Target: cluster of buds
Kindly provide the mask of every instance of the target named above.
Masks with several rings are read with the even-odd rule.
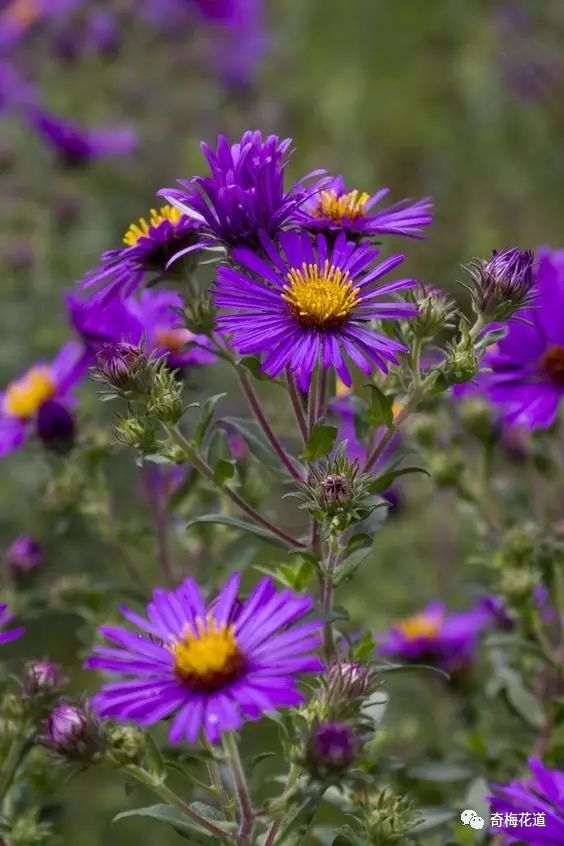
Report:
[[[406,325],[406,330],[415,337],[424,340],[430,340],[443,331],[454,327],[453,319],[457,311],[456,303],[451,299],[445,291],[433,285],[426,285],[420,283],[406,293],[406,298],[417,307],[418,313],[416,317],[410,319]]]
[[[361,473],[358,462],[350,464],[341,447],[333,457],[323,460],[317,467],[311,466],[309,481],[301,484],[298,492],[294,495],[301,501],[300,508],[308,511],[324,528],[327,535],[339,534],[352,525],[368,517],[377,505],[371,493],[373,478],[368,474]]]
[[[472,282],[467,286],[471,293],[474,313],[486,323],[506,321],[518,311],[532,304],[535,294],[535,261],[533,252],[511,248],[499,252],[495,251],[489,261],[476,261],[468,267]]]

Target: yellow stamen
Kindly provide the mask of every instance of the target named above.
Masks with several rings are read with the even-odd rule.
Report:
[[[395,626],[410,640],[427,637],[430,638],[436,637],[441,631],[443,623],[442,615],[438,614],[433,614],[424,612],[398,621]]]
[[[198,619],[196,632],[188,625],[182,639],[171,647],[174,658],[176,675],[197,689],[212,690],[224,686],[236,678],[244,665],[244,658],[237,643],[233,625],[218,625],[210,614],[205,621]]]
[[[36,367],[29,370],[24,376],[10,384],[6,390],[4,400],[4,411],[8,414],[23,419],[29,418],[36,414],[42,404],[54,395],[56,388],[49,367]]]
[[[287,276],[289,284],[284,289],[283,298],[289,305],[296,319],[303,325],[313,327],[323,327],[338,326],[344,322],[361,298],[359,289],[354,287],[348,271],[344,272],[326,260],[323,266],[303,263],[301,269],[292,268]]]
[[[340,222],[345,218],[350,220],[354,220],[365,214],[365,206],[370,197],[366,192],[361,193],[356,189],[348,193],[339,195],[334,189],[321,191],[319,198],[314,214],[319,217],[328,217],[336,222]]]
[[[193,338],[193,334],[188,329],[178,328],[162,328],[156,330],[155,337],[155,346],[165,349],[171,352],[177,352]]]
[[[149,221],[144,218],[140,218],[138,223],[131,224],[123,239],[124,243],[129,246],[133,246],[142,238],[147,236],[152,228],[156,227],[165,221],[168,221],[173,224],[177,223],[183,215],[177,208],[169,205],[165,205],[159,210],[151,209]]]

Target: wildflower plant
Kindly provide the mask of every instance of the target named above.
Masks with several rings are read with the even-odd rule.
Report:
[[[318,170],[292,183],[287,174],[292,142],[249,130],[237,141],[202,147],[211,174],[179,180],[179,188],[161,190],[167,202],[127,228],[123,246],[108,250],[65,297],[70,330],[76,336],[50,364],[38,364],[10,382],[0,396],[0,453],[13,451],[35,432],[36,446],[50,448],[42,497],[49,520],[62,535],[74,520],[84,520],[104,549],[122,562],[123,571],[104,584],[84,567],[80,577],[62,573],[43,593],[32,582],[48,567],[42,541],[23,535],[5,553],[11,580],[0,615],[2,653],[25,641],[24,625],[40,611],[78,614],[87,690],[80,696],[66,695],[67,670],[45,654],[26,664],[20,678],[2,678],[0,704],[0,818],[11,843],[18,824],[12,809],[21,789],[54,759],[72,771],[103,766],[153,792],[159,804],[127,811],[168,824],[192,843],[285,846],[325,842],[346,846],[418,843],[419,834],[454,825],[460,795],[429,811],[420,781],[448,781],[449,766],[482,801],[490,790],[503,809],[523,797],[532,809],[548,804],[551,830],[558,833],[561,772],[536,761],[554,752],[553,733],[562,699],[562,536],[554,521],[544,532],[522,520],[508,483],[498,505],[490,485],[495,449],[505,450],[508,423],[534,430],[554,426],[564,382],[560,256],[509,249],[469,266],[473,317],[464,314],[449,293],[397,271],[405,258],[375,244],[389,235],[422,238],[432,221],[430,200],[407,201],[376,211],[386,192],[360,193]],[[441,601],[413,602],[377,632],[367,631],[357,579],[413,479],[413,487],[448,496],[452,513],[470,514],[475,537],[474,559],[489,587],[456,611]],[[394,672],[429,673],[431,685],[462,712],[469,731],[446,763],[429,739],[429,761],[412,762],[387,715]],[[493,699],[499,699],[523,725],[518,746],[534,745],[535,784],[520,781],[519,762],[483,748]],[[73,390],[87,373],[84,388],[115,409],[112,434],[83,420]],[[133,456],[139,489],[127,496],[120,485],[120,463]],[[257,783],[252,770],[271,754],[280,783]],[[484,650],[494,670],[484,686],[471,684]],[[72,420],[72,458],[51,446],[62,441],[66,413]],[[252,762],[247,745],[260,729],[270,745]],[[237,384],[250,414],[234,413],[233,385]],[[527,643],[527,659],[514,660],[516,642]],[[40,817],[32,804],[25,809],[33,828]]]

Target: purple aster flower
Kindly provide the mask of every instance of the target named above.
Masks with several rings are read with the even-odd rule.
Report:
[[[123,239],[125,246],[102,254],[99,266],[86,274],[82,282],[82,287],[86,288],[98,287],[104,299],[119,293],[128,296],[144,283],[155,283],[164,277],[171,258],[177,253],[192,249],[197,242],[201,225],[171,206],[166,205],[158,210],[152,209],[148,220],[142,218],[130,226]]]
[[[13,578],[17,580],[25,578],[36,571],[41,568],[44,562],[44,554],[42,549],[35,539],[27,535],[23,535],[14,540],[5,552],[5,562]]]
[[[121,681],[104,686],[91,704],[99,714],[121,721],[132,721],[142,725],[150,725],[175,713],[170,730],[170,741],[175,744],[184,738],[194,742],[202,731],[210,742],[217,742],[223,733],[240,728],[244,720],[258,719],[265,712],[299,704],[304,697],[296,687],[297,673],[319,671],[324,666],[312,652],[320,645],[319,621],[295,623],[312,609],[313,598],[298,596],[289,591],[277,592],[269,578],[262,579],[232,620],[232,610],[237,600],[239,576],[236,572],[227,582],[213,606],[207,607],[195,582],[189,578],[175,591],[155,590],[153,600],[147,607],[148,620],[128,609],[122,609],[123,616],[142,631],[142,635],[119,628],[103,627],[99,630],[111,645],[97,647],[85,666],[122,675]]]
[[[14,615],[7,612],[9,607],[5,604],[0,604],[0,645],[9,642],[18,638],[25,632],[25,628],[14,629],[2,632],[1,629],[13,619]]]
[[[173,291],[155,291],[147,289],[141,292],[138,297],[124,298],[120,296],[110,299],[98,295],[85,299],[72,294],[67,296],[67,305],[71,322],[89,350],[95,354],[110,344],[143,345],[148,354],[166,355],[171,368],[211,363],[216,359],[211,351],[212,345],[208,338],[191,332],[183,326],[179,314],[183,304],[181,296]]]
[[[351,379],[345,357],[366,373],[371,373],[375,365],[387,373],[389,363],[397,364],[397,353],[405,351],[406,347],[373,328],[370,322],[380,319],[398,319],[416,315],[416,310],[412,304],[394,301],[381,302],[380,297],[414,286],[414,280],[404,279],[372,289],[375,282],[403,261],[403,256],[394,256],[369,269],[379,251],[368,244],[357,246],[340,234],[332,247],[322,234],[314,242],[306,232],[280,232],[281,253],[267,235],[261,235],[261,243],[269,259],[264,260],[247,247],[235,248],[232,258],[253,276],[230,267],[220,266],[214,292],[216,306],[229,310],[217,318],[218,328],[231,336],[231,343],[244,355],[264,354],[263,371],[273,377],[287,366],[294,372],[302,389],[306,390],[317,362],[324,368],[335,368],[342,381],[350,386]]]
[[[564,250],[552,251],[546,249],[540,252],[537,275],[537,295],[532,306],[518,313],[522,320],[509,323],[507,335],[487,353],[483,361],[483,367],[492,371],[482,373],[477,380],[478,389],[486,392],[491,401],[499,405],[507,423],[521,425],[529,429],[548,428],[554,423],[560,402],[564,394]]]
[[[53,402],[64,406],[69,400],[69,393],[85,372],[88,361],[83,345],[71,341],[62,348],[51,363],[38,362],[22,376],[8,385],[4,392],[0,392],[0,457],[20,447],[34,425],[39,425],[39,415],[45,404]],[[47,426],[49,421],[43,418],[42,425]],[[55,410],[51,404],[50,410],[54,415]]]
[[[492,785],[492,796],[488,797],[492,807],[491,824],[491,832],[497,834],[503,833],[505,843],[529,844],[529,846],[560,846],[564,841],[564,772],[546,768],[539,759],[531,757],[528,762],[533,778],[513,781],[506,785]]]
[[[422,228],[432,223],[432,201],[429,197],[413,203],[409,200],[403,200],[387,208],[372,212],[370,210],[388,194],[389,188],[384,188],[372,195],[355,189],[347,191],[343,177],[337,176],[332,179],[295,213],[295,218],[298,223],[308,229],[333,233],[344,231],[350,237],[371,237],[377,235],[399,235],[418,238],[423,237]]]
[[[492,612],[481,603],[467,612],[447,613],[443,603],[434,602],[421,612],[396,622],[381,640],[381,644],[378,648],[378,654],[403,658],[408,661],[427,662],[452,672],[470,662],[474,657],[480,632],[492,623]]]
[[[201,223],[204,237],[203,245],[221,243],[231,247],[241,244],[257,245],[260,230],[272,236],[285,224],[289,222],[295,212],[318,187],[303,188],[305,180],[320,175],[321,171],[311,172],[286,192],[284,185],[285,172],[291,153],[291,139],[280,140],[276,135],[270,135],[264,141],[260,131],[246,131],[238,143],[231,144],[224,135],[219,135],[215,151],[204,142],[201,147],[210,167],[211,177],[195,177],[191,180],[177,180],[182,189],[163,189],[159,193],[180,210]]]
[[[28,117],[31,128],[56,152],[67,165],[81,165],[100,158],[129,155],[136,149],[138,142],[137,135],[131,128],[123,126],[108,126],[103,128],[89,129],[75,122],[61,118],[45,110],[36,108],[29,111]]]

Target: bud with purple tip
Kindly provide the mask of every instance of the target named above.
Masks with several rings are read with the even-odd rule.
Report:
[[[26,535],[22,535],[12,542],[5,554],[5,562],[12,577],[17,583],[22,583],[28,580],[37,570],[41,568],[44,562],[44,555],[42,550],[38,543],[31,537]]]
[[[306,756],[309,771],[314,777],[323,779],[342,776],[353,763],[358,753],[360,746],[360,738],[352,726],[342,722],[324,722],[314,728],[308,742]]]
[[[76,759],[91,759],[99,747],[100,735],[100,727],[98,722],[91,712],[84,707],[61,701],[51,712],[46,722],[43,742],[55,752],[64,757]]]
[[[535,260],[533,251],[511,248],[500,252],[494,251],[490,261],[476,261],[469,268],[472,279],[471,292],[474,312],[487,323],[508,320],[519,310],[531,305],[535,295]]]
[[[152,385],[152,372],[148,358],[140,347],[127,342],[105,343],[96,356],[97,366],[96,380],[104,382],[108,387],[121,392],[147,393]]]
[[[28,663],[25,668],[23,684],[25,693],[29,696],[49,696],[55,694],[60,689],[64,682],[64,679],[61,667],[56,663],[46,660],[39,660]]]

